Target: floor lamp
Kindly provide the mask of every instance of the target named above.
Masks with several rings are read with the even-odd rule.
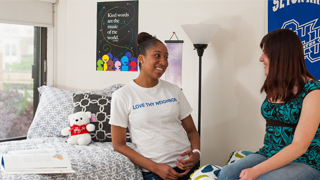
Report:
[[[193,44],[195,49],[197,50],[197,53],[199,57],[199,82],[198,95],[199,93],[198,100],[198,132],[200,136],[201,128],[201,87],[202,57],[205,49],[207,48],[208,44],[211,40],[217,31],[220,27],[220,25],[216,24],[204,24],[200,23],[202,24],[191,24],[181,25],[181,26]]]

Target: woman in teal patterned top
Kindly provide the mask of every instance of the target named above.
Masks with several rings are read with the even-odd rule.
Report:
[[[299,37],[292,30],[286,29],[279,29],[268,33],[261,41],[260,46],[262,50],[262,54],[259,61],[263,62],[265,71],[266,79],[260,91],[265,92],[267,96],[262,105],[261,112],[266,121],[266,132],[264,140],[264,146],[256,153],[245,157],[230,165],[224,167],[219,174],[218,180],[231,180],[235,179],[246,180],[253,180],[257,179],[262,180],[266,179],[279,180],[320,180],[320,82],[315,79],[307,70],[305,64],[303,47]]]

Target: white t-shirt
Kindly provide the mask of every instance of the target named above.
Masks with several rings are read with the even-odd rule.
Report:
[[[132,142],[136,145],[139,152],[141,154],[145,157],[157,163],[163,163],[172,167],[176,167],[177,158],[182,159],[180,154],[192,148],[186,133],[181,123],[182,120],[191,114],[192,109],[186,98],[179,87],[166,81],[160,79],[157,85],[151,88],[145,88],[136,84],[133,80],[125,86],[113,93],[111,104],[111,117],[109,123],[113,125],[125,128],[129,127]],[[184,159],[189,159],[186,155]]]

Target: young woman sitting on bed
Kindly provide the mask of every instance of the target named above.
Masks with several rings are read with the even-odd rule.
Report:
[[[140,72],[139,76],[120,89],[113,93],[111,105],[111,117],[110,121],[111,127],[112,142],[115,150],[125,155],[134,163],[142,168],[144,180],[158,180],[162,179],[169,180],[187,180],[193,171],[199,168],[200,150],[200,139],[191,116],[192,109],[181,89],[177,86],[160,79],[168,66],[168,52],[166,47],[161,41],[147,33],[143,32],[138,35],[138,57]],[[129,128],[132,142],[137,146],[138,153],[126,145],[126,128]]]

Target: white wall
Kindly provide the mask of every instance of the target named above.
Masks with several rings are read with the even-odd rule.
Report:
[[[264,95],[259,92],[264,80],[263,66],[258,60],[261,52],[259,46],[260,41],[267,31],[267,3],[263,0],[170,0],[139,0],[139,32],[145,31],[157,36],[160,40],[168,40],[174,30],[179,38],[184,41],[183,48],[183,64],[182,85],[185,94],[194,110],[192,115],[197,125],[198,89],[198,58],[189,39],[181,28],[180,24],[203,23],[219,23],[221,27],[205,51],[203,56],[202,89],[202,129],[201,137],[202,165],[211,163],[224,165],[231,151],[239,149],[256,151],[263,144],[264,122],[260,114],[260,108]],[[54,41],[56,42],[54,49],[55,63],[49,64],[50,76],[54,79],[48,84],[64,89],[100,89],[116,83],[126,83],[138,76],[138,72],[100,72],[95,70],[96,44],[96,27],[97,5],[96,0],[60,0],[55,9]]]

